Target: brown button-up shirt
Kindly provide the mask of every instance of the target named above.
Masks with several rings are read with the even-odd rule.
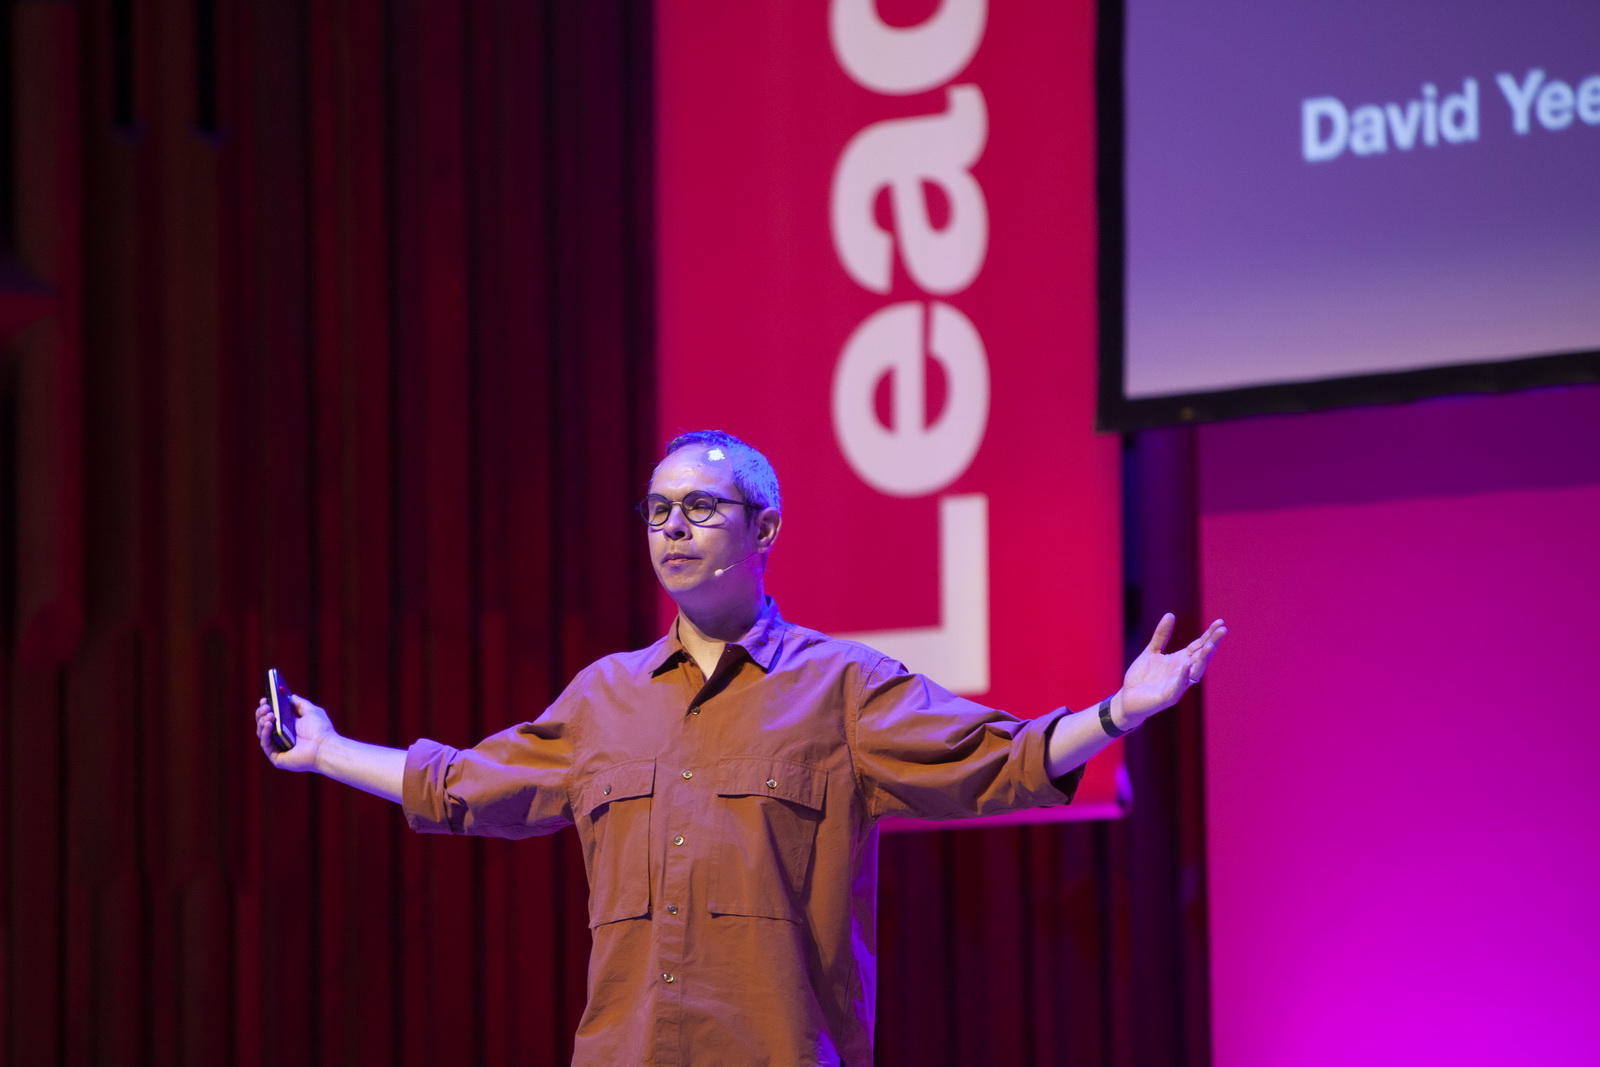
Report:
[[[1027,722],[956,696],[869,648],[788,624],[770,604],[744,638],[728,646],[708,681],[672,632],[644,650],[608,656],[582,671],[542,716],[462,751],[421,739],[408,752],[402,798],[408,823],[418,831],[525,837],[576,824],[587,864],[593,939],[587,1007],[576,1037],[576,1064],[871,1064],[876,971],[877,820],[889,814],[952,819],[1067,802],[1079,772],[1052,784],[1043,759],[1048,729],[1067,708]]]

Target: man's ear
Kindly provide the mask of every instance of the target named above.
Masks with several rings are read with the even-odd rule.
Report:
[[[777,509],[769,507],[762,510],[757,519],[757,544],[759,551],[768,551],[774,544],[780,531],[782,518],[781,514]]]

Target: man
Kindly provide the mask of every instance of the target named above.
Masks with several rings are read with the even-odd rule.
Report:
[[[764,593],[764,573],[783,521],[777,480],[765,456],[731,435],[704,430],[671,441],[640,506],[656,575],[680,609],[670,633],[645,650],[609,656],[583,670],[542,716],[461,751],[423,739],[406,751],[363,744],[338,735],[323,710],[296,697],[299,742],[286,754],[272,751],[270,709],[257,709],[257,733],[272,762],[287,769],[313,770],[402,804],[409,824],[419,831],[523,837],[577,825],[588,869],[593,940],[588,1004],[576,1038],[575,1062],[599,1064],[871,1063],[874,1000],[877,820],[890,814],[951,819],[1068,802],[1088,759],[1198,682],[1226,629],[1218,621],[1181,652],[1163,654],[1174,620],[1166,615],[1119,691],[1094,710],[1070,714],[1065,707],[1027,723],[958,697],[869,648],[788,624]]]

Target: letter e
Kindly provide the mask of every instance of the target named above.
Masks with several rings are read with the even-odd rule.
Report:
[[[1577,110],[1582,121],[1589,125],[1600,125],[1600,74],[1585,79],[1579,86],[1577,92]]]
[[[990,395],[989,369],[982,341],[969,319],[952,306],[936,301],[928,306],[929,329],[924,337],[924,306],[917,302],[894,303],[872,314],[850,335],[836,367],[832,385],[832,412],[835,436],[851,468],[868,484],[889,495],[912,497],[940,491],[964,473],[976,454],[986,429]],[[927,419],[926,359],[930,355],[944,367],[948,387],[945,408],[932,423]],[[873,403],[877,383],[889,374],[891,427],[880,423]]]
[[[1574,94],[1571,86],[1561,80],[1552,80],[1541,89],[1537,97],[1536,110],[1540,123],[1545,129],[1553,131],[1563,129],[1570,125],[1574,116]]]

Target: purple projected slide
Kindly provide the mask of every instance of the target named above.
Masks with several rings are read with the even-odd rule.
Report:
[[[1496,3],[1426,0],[1324,2],[1125,0],[1125,395],[1129,400],[1600,350],[1600,3],[1547,0]]]

